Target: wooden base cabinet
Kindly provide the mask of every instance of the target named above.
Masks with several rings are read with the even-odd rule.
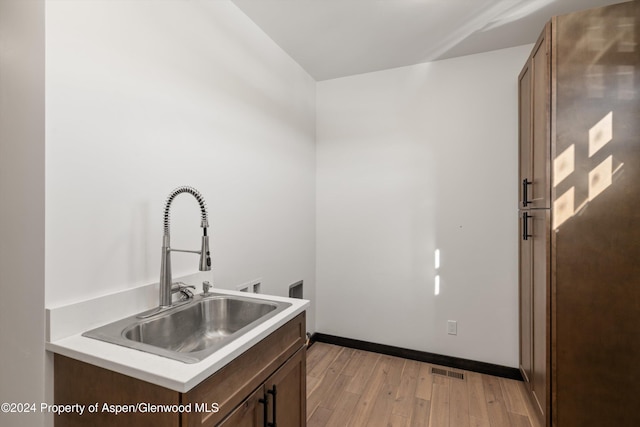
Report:
[[[640,1],[632,1],[552,18],[545,28],[519,78],[520,217],[520,367],[532,400],[545,426],[564,427],[640,427],[640,412],[636,408],[640,394],[640,245]]]
[[[242,354],[220,370],[186,393],[181,393],[118,373],[56,354],[54,358],[54,400],[56,404],[77,404],[87,406],[98,403],[99,409],[91,414],[86,410],[84,414],[70,413],[54,417],[56,427],[79,426],[103,426],[142,427],[146,426],[189,427],[247,427],[252,426],[304,427],[306,423],[306,337],[305,316],[303,312]],[[146,409],[152,405],[181,405],[190,410],[165,412],[137,411],[123,412],[116,415],[103,404],[133,408],[143,402]]]

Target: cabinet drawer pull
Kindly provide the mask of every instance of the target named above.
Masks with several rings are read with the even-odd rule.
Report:
[[[525,178],[522,182],[522,197],[523,195],[522,205],[523,207],[527,207],[531,202],[529,201],[528,194],[528,186],[533,184],[532,183],[532,182]]]
[[[527,241],[529,237],[534,237],[529,233],[528,226],[528,220],[533,217],[526,212],[524,212],[522,217],[523,221],[522,234],[522,239]]]
[[[273,389],[268,390],[267,393],[272,395],[273,397],[272,403],[273,413],[273,422],[271,423],[267,423],[267,427],[277,427],[277,415],[276,417],[277,398],[276,385],[274,384],[272,388]]]
[[[268,427],[269,424],[267,423],[268,413],[268,405],[269,399],[267,394],[262,395],[264,396],[263,398],[259,399],[259,403],[263,404],[263,427]]]

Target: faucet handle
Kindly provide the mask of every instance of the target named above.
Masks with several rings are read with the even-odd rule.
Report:
[[[188,285],[183,282],[174,282],[171,287],[172,293],[180,292],[181,291],[186,289],[187,288],[195,289],[195,286],[191,285]]]
[[[192,298],[194,296],[193,292],[188,289],[190,288],[195,290],[195,286],[191,285],[188,285],[182,282],[177,282],[172,284],[171,290],[171,294],[179,292],[182,293],[181,300],[186,300]]]

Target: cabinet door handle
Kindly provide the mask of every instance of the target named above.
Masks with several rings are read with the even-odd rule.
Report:
[[[267,394],[264,394],[262,399],[259,399],[259,403],[260,403],[264,405],[263,410],[263,427],[268,427],[269,424],[267,423],[268,413],[268,405],[269,399]]]
[[[273,415],[273,422],[271,423],[267,423],[267,427],[277,427],[277,418],[276,414],[277,400],[277,396],[276,385],[274,384],[272,388],[273,389],[267,390],[267,393],[272,395],[273,397],[272,401]]]
[[[528,186],[533,184],[532,183],[532,182],[525,178],[522,182],[522,197],[523,195],[522,205],[523,207],[527,207],[529,203],[531,203],[528,199]]]
[[[528,226],[528,220],[533,217],[526,212],[524,212],[522,217],[523,221],[522,234],[522,239],[527,241],[529,237],[534,237],[529,233]]]

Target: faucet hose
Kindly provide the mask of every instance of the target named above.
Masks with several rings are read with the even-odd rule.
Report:
[[[200,192],[194,188],[187,186],[181,186],[172,191],[167,198],[164,210],[164,234],[169,236],[170,220],[170,205],[176,196],[182,193],[189,193],[195,197],[200,207],[201,213],[201,225],[204,229],[204,235],[206,235],[208,224],[208,216],[204,199]]]

